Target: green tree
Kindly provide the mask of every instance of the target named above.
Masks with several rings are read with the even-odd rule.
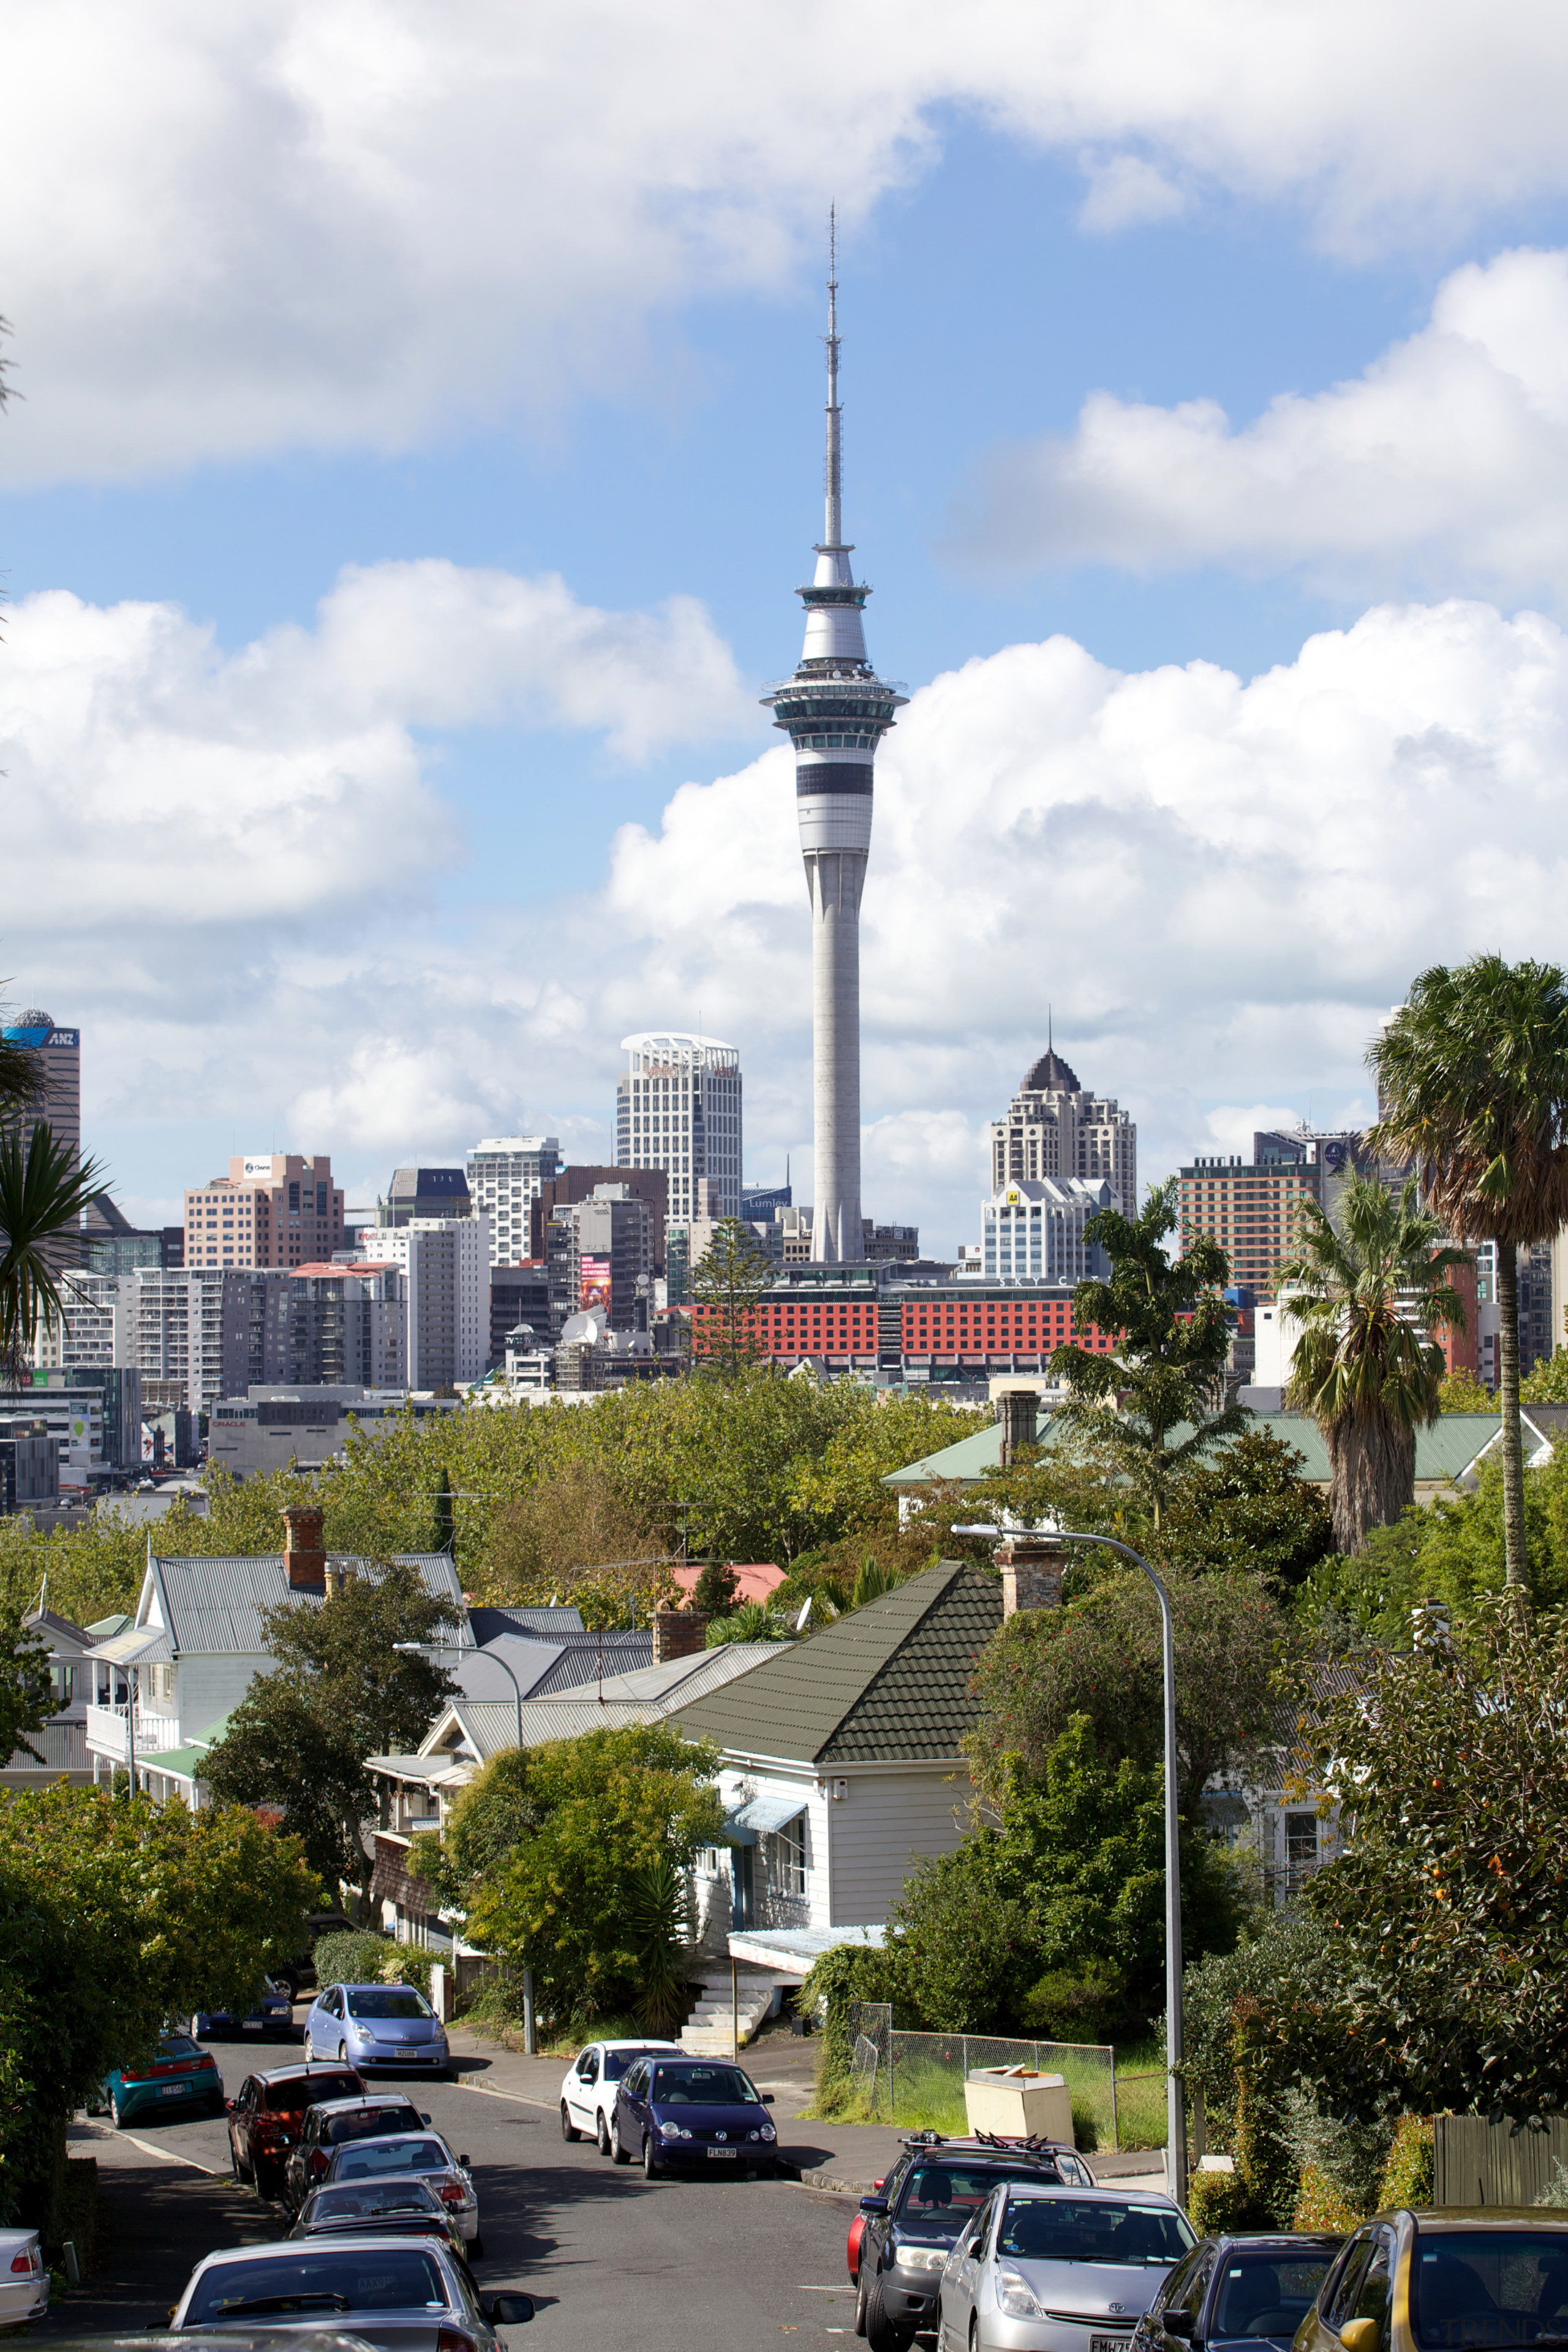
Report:
[[[368,1896],[374,1864],[374,1840],[367,1841],[363,1828],[378,1812],[374,1785],[365,1767],[366,1755],[386,1751],[363,1747],[351,1721],[335,1711],[320,1676],[284,1671],[257,1677],[226,1721],[224,1738],[209,1751],[204,1775],[216,1803],[278,1807],[316,1873],[333,1894],[344,1884]]]
[[[1504,1538],[1508,1584],[1523,1591],[1527,1580],[1518,1341],[1517,1250],[1553,1236],[1568,1218],[1568,980],[1558,967],[1528,961],[1511,966],[1499,954],[1484,954],[1458,968],[1434,967],[1422,973],[1367,1056],[1377,1080],[1382,1116],[1371,1139],[1380,1153],[1413,1162],[1422,1192],[1450,1234],[1495,1243],[1500,1315],[1499,1379],[1505,1488]]]
[[[735,1606],[738,1591],[738,1580],[732,1568],[721,1561],[710,1559],[702,1568],[693,1590],[692,1605],[697,1611],[710,1617],[727,1616]]]
[[[1299,1585],[1313,1566],[1333,1549],[1333,1527],[1328,1507],[1319,1488],[1300,1475],[1305,1459],[1296,1448],[1262,1428],[1247,1431],[1207,1461],[1195,1462],[1172,1485],[1161,1530],[1163,1559],[1195,1571],[1222,1569],[1251,1571],[1283,1588]]]
[[[434,1502],[434,1549],[452,1552],[455,1549],[455,1527],[451,1485],[447,1466],[443,1463],[438,1470]]]
[[[1002,1625],[977,1659],[973,1688],[979,1703],[975,1722],[964,1743],[977,1787],[994,1803],[1002,1801],[1010,1789],[1043,1775],[1050,1753],[1076,1717],[1087,1719],[1106,1753],[1152,1769],[1163,1757],[1163,1673],[1159,1612],[1153,1592],[1142,1575],[1117,1572],[1064,1609],[1020,1611]],[[1221,1570],[1196,1575],[1173,1570],[1167,1576],[1175,1633],[1177,1786],[1184,1817],[1197,1823],[1203,1788],[1215,1772],[1244,1769],[1273,1739],[1279,1673],[1298,1650],[1292,1621],[1258,1579]]]
[[[517,1970],[531,1967],[541,2016],[553,2027],[639,2007],[666,2016],[662,1995],[683,1921],[664,1899],[666,1869],[679,1873],[723,1835],[723,1809],[716,1790],[717,1750],[684,1740],[672,1726],[659,1722],[604,1729],[527,1750],[498,1786],[482,1774],[458,1801],[447,1836],[471,1938]],[[498,1852],[499,1836],[516,1829],[515,1843]]]
[[[1529,1374],[1521,1380],[1520,1391],[1522,1403],[1568,1402],[1568,1348],[1559,1345],[1550,1356],[1538,1359]]]
[[[715,1225],[710,1245],[691,1276],[693,1363],[706,1365],[731,1382],[757,1354],[756,1309],[777,1278],[777,1270],[750,1224],[739,1219],[722,1219]]]
[[[1496,1411],[1496,1402],[1490,1391],[1472,1373],[1463,1370],[1446,1374],[1439,1381],[1437,1393],[1439,1412],[1443,1414],[1489,1414]]]
[[[0,1127],[0,1376],[14,1387],[26,1381],[39,1326],[52,1318],[68,1325],[68,1313],[56,1281],[59,1249],[65,1237],[76,1234],[84,1207],[105,1192],[98,1162],[79,1162],[72,1144],[56,1140],[49,1123],[37,1123],[25,1152],[18,1126]]]
[[[1098,1355],[1073,1341],[1054,1349],[1049,1369],[1068,1388],[1069,1402],[1060,1410],[1066,1423],[1082,1433],[1131,1485],[1158,1533],[1172,1479],[1200,1454],[1246,1426],[1241,1408],[1216,1409],[1229,1346],[1228,1321],[1221,1291],[1229,1273],[1228,1259],[1215,1241],[1201,1236],[1185,1255],[1172,1261],[1163,1243],[1178,1223],[1176,1181],[1151,1190],[1141,1215],[1131,1221],[1118,1211],[1104,1209],[1086,1226],[1085,1240],[1103,1250],[1112,1265],[1110,1278],[1085,1280],[1074,1291],[1073,1316],[1079,1328],[1092,1325],[1116,1339],[1115,1355]],[[1120,1411],[1105,1408],[1125,1391]]]
[[[45,1761],[25,1735],[42,1730],[55,1708],[47,1644],[36,1630],[23,1626],[16,1618],[0,1613],[0,1757],[9,1759],[19,1749],[39,1764]]]
[[[1330,1502],[1338,1549],[1349,1555],[1361,1549],[1371,1528],[1388,1524],[1414,1500],[1415,1430],[1438,1419],[1445,1359],[1434,1335],[1441,1325],[1464,1328],[1464,1303],[1446,1276],[1470,1260],[1467,1252],[1444,1243],[1441,1222],[1420,1204],[1414,1178],[1396,1199],[1374,1180],[1353,1174],[1343,1188],[1336,1223],[1318,1201],[1304,1201],[1298,1213],[1296,1254],[1280,1263],[1277,1279],[1301,1329],[1292,1358],[1288,1396],[1315,1418],[1324,1436],[1331,1465]]]

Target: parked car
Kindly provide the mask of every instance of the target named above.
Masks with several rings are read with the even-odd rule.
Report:
[[[506,2352],[496,2327],[526,2323],[534,2315],[530,2296],[504,2294],[482,2303],[463,2263],[430,2240],[402,2240],[370,2233],[337,2240],[230,2249],[208,2255],[195,2269],[171,2317],[171,2332],[204,2332],[229,2327],[274,2332],[331,2330],[389,2352]]]
[[[445,2031],[424,1995],[409,1985],[379,1982],[373,1984],[335,1984],[318,1994],[307,2017],[304,2040],[307,2054],[332,2057],[363,2069],[373,2067],[413,2068],[450,2077],[449,2050]]]
[[[776,2131],[763,2109],[773,2104],[772,2095],[760,2093],[742,2067],[723,2061],[652,2056],[636,2060],[617,2086],[610,2129],[612,2160],[623,2165],[640,2156],[646,2178],[674,2169],[733,2170],[771,2176],[775,2168]]]
[[[610,2123],[617,2085],[634,2060],[644,2055],[663,2053],[680,2054],[679,2043],[658,2039],[598,2041],[584,2047],[567,2072],[562,2089],[560,2106],[563,2138],[571,2143],[580,2140],[585,2133],[595,2138],[602,2155],[610,2153]]]
[[[302,1922],[302,1943],[300,1951],[295,1958],[274,1968],[271,1973],[276,1980],[288,1988],[292,1998],[298,1998],[301,1990],[314,1990],[319,1981],[314,1958],[314,1945],[322,1936],[353,1930],[355,1923],[339,1909],[307,1914]]]
[[[292,2030],[292,2001],[288,1988],[264,1976],[255,2006],[240,2014],[223,2009],[196,2011],[190,2020],[190,2032],[194,2039],[208,2039],[237,2032],[289,2035]]]
[[[1377,2352],[1392,2343],[1401,2352],[1439,2346],[1514,2347],[1561,2344],[1568,2337],[1568,2210],[1488,2207],[1394,2210],[1378,2216],[1352,2234],[1331,2269],[1295,2338],[1304,2352]]]
[[[291,2240],[348,2233],[430,2236],[467,2260],[466,2248],[457,2221],[426,2180],[410,2173],[325,2185],[309,2193],[289,2234]]]
[[[367,2085],[352,2067],[290,2065],[247,2076],[228,2106],[228,2133],[232,2169],[237,2179],[251,2180],[260,2196],[273,2199],[282,2193],[288,2155],[300,2137],[306,2112],[314,2105],[363,2097]]]
[[[960,2231],[938,2281],[938,2352],[1129,2352],[1135,2326],[1167,2274],[1195,2242],[1191,2222],[1172,2200],[1161,2194],[1076,2189],[1032,2181],[998,2184]],[[906,2343],[921,2315],[900,2308],[886,2287],[875,2299],[886,2317],[874,2334],[868,2303],[867,2337],[876,2352],[879,2342]]]
[[[0,2328],[20,2326],[45,2315],[49,2304],[49,2283],[37,2231],[19,2228],[0,2230]]]
[[[934,2267],[928,2258],[929,2250],[942,2243],[950,2249],[959,2232],[997,2183],[1010,2179],[1093,2188],[1094,2176],[1083,2156],[1066,2145],[955,2137],[927,2132],[910,2137],[889,2175],[861,2202],[849,2226],[847,2256],[850,2282],[862,2289],[858,2317],[864,2322],[870,2281],[880,2272],[904,2271],[900,2288],[906,2294],[922,2290],[934,2310]],[[920,2249],[919,2259],[901,2260],[902,2248]]]
[[[1343,2242],[1339,2234],[1249,2234],[1205,2238],[1166,2277],[1134,2333],[1134,2352],[1189,2352],[1189,2347],[1267,2344],[1286,2352],[1298,2326],[1316,2299],[1331,2263]]]
[[[116,2126],[122,2126],[142,2112],[187,2112],[202,2106],[215,2113],[224,2113],[226,2105],[222,2078],[215,2059],[183,2032],[162,2035],[151,2063],[113,2069],[105,2078],[91,2114],[110,2110]]]
[[[479,2202],[466,2152],[456,2154],[439,2132],[427,2130],[382,2138],[354,2139],[334,2149],[323,2179],[331,2184],[411,2175],[426,2179],[457,2224],[470,2257],[483,2259]]]
[[[314,2103],[306,2109],[297,2138],[287,2158],[281,2194],[289,2212],[297,2211],[310,2189],[325,2181],[334,2149],[348,2141],[420,2130],[430,2120],[400,2095],[365,2095]]]

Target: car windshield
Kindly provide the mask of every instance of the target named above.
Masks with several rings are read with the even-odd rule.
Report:
[[[1412,2305],[1417,2342],[1428,2347],[1475,2347],[1527,2346],[1545,2336],[1568,2336],[1568,2231],[1548,2231],[1524,2223],[1513,2228],[1420,2233],[1415,2248]]]
[[[311,2221],[373,2218],[414,2213],[442,2215],[445,2209],[422,2179],[408,2174],[387,2180],[366,2180],[353,2187],[330,2187],[317,2191],[309,2209]]]
[[[360,2086],[352,2076],[315,2073],[308,2076],[269,2084],[265,2086],[265,2105],[270,2112],[299,2113],[310,2105],[355,2094]]]
[[[1331,2249],[1300,2257],[1233,2248],[1220,2267],[1210,2333],[1215,2337],[1291,2336],[1317,2294],[1332,2256]]]
[[[958,2160],[916,2162],[906,2179],[896,2211],[900,2225],[919,2238],[952,2242],[1000,2181],[1038,2181],[1042,2175],[1037,2168],[1010,2169],[1000,2165],[973,2165]]]
[[[1080,2201],[1069,2196],[1010,2200],[998,2241],[998,2252],[1027,2260],[1096,2263],[1125,2267],[1170,2266],[1194,2242],[1191,2230],[1176,2210],[1110,2200]]]
[[[618,2082],[639,2057],[649,2054],[646,2050],[628,2049],[622,2051],[606,2051],[604,2054],[604,2077],[606,2082]]]
[[[697,2105],[760,2104],[760,2096],[745,2074],[737,2066],[682,2066],[660,2065],[655,2070],[650,2097],[655,2104],[665,2105]]]
[[[260,2259],[212,2264],[196,2284],[182,2324],[185,2327],[249,2315],[398,2310],[446,2312],[450,2303],[440,2266],[431,2252],[395,2245],[363,2249],[310,2248]]]
[[[331,2117],[326,2137],[332,2145],[361,2137],[378,2137],[416,2128],[422,2120],[418,2113],[406,2104],[389,2106],[354,2110]]]
[[[200,2057],[202,2053],[198,2043],[188,2036],[175,2033],[163,2036],[158,2045],[158,2058],[163,2061],[186,2059]]]
[[[384,1988],[351,1988],[346,1995],[349,2014],[352,2018],[369,2020],[402,2020],[427,2018],[433,2014],[426,1999],[413,1987],[390,1986]]]
[[[333,2180],[368,2179],[385,2174],[443,2171],[450,2168],[450,2158],[439,2139],[411,2137],[362,2147],[347,2151],[334,2165]]]

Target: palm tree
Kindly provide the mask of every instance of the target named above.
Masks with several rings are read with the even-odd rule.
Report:
[[[0,1379],[12,1387],[25,1382],[39,1324],[51,1318],[65,1321],[65,1310],[56,1281],[60,1237],[77,1231],[83,1208],[105,1191],[95,1161],[78,1163],[72,1145],[56,1140],[48,1123],[37,1124],[25,1151],[17,1125],[0,1126]]]
[[[1421,1205],[1414,1178],[1396,1199],[1369,1177],[1353,1176],[1344,1185],[1337,1226],[1319,1202],[1307,1201],[1297,1214],[1297,1255],[1279,1265],[1276,1278],[1280,1303],[1303,1328],[1292,1358],[1289,1400],[1312,1414],[1323,1433],[1331,1465],[1330,1501],[1337,1548],[1345,1554],[1362,1550],[1371,1528],[1392,1523],[1414,1499],[1415,1431],[1438,1419],[1445,1358],[1433,1335],[1440,1325],[1463,1328],[1464,1302],[1445,1276],[1468,1254],[1445,1244],[1440,1222]]]
[[[1512,1588],[1527,1586],[1522,1452],[1520,1416],[1516,1251],[1553,1236],[1568,1218],[1568,981],[1560,968],[1526,961],[1510,967],[1500,956],[1485,953],[1457,968],[1435,967],[1421,974],[1367,1058],[1378,1080],[1381,1118],[1370,1139],[1380,1153],[1413,1163],[1423,1193],[1451,1233],[1495,1244],[1500,1315],[1499,1389],[1501,1406],[1506,1580]]]

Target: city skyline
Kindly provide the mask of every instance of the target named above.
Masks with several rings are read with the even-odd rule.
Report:
[[[953,1246],[984,1185],[986,1131],[1042,1045],[1047,998],[1068,1060],[1135,1113],[1145,1181],[1293,1117],[1360,1128],[1372,1110],[1362,1053],[1416,971],[1483,947],[1540,954],[1568,836],[1557,781],[1568,754],[1568,435],[1560,353],[1568,306],[1567,45],[1544,17],[1417,23],[1393,7],[1305,18],[1292,48],[1257,20],[1154,5],[1130,46],[1107,20],[988,0],[964,31],[922,14],[893,43],[851,10],[825,89],[766,22],[625,10],[588,73],[571,22],[475,1],[465,31],[367,5],[323,47],[300,0],[242,27],[133,0],[134,38],[87,48],[40,20],[18,71],[16,194],[0,228],[0,292],[18,398],[0,420],[0,741],[12,855],[29,874],[0,938],[12,1013],[40,1004],[83,1032],[83,1126],[137,1225],[172,1222],[184,1187],[241,1151],[326,1150],[360,1198],[402,1160],[457,1162],[479,1137],[552,1132],[570,1160],[607,1164],[617,1039],[639,1024],[735,1039],[748,1070],[746,1179],[811,1175],[809,975],[790,747],[768,740],[755,698],[778,672],[779,596],[816,482],[819,254],[836,198],[855,392],[843,453],[857,534],[875,552],[879,639],[914,690],[879,756],[874,882],[861,911],[862,1205]],[[1507,855],[1474,855],[1475,812],[1489,793],[1510,810]]]

